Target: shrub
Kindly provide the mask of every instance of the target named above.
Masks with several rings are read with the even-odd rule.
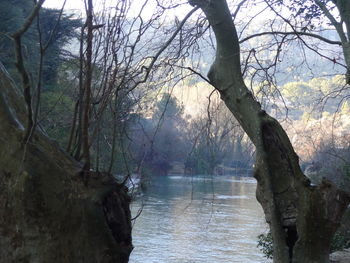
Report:
[[[258,237],[258,242],[257,246],[264,255],[266,258],[271,259],[273,258],[273,244],[272,235],[270,231],[266,234],[260,234]]]

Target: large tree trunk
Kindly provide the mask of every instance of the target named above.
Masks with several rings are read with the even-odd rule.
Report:
[[[31,142],[23,146],[24,126],[26,115],[23,98],[0,63],[0,237],[0,262],[5,263],[15,262],[62,263],[82,262],[87,263],[105,262],[122,263],[128,262],[129,255],[132,249],[129,198],[123,186],[117,184],[113,178],[107,174],[92,174],[89,184],[85,185],[80,175],[81,169],[80,165],[71,158],[41,132],[37,130]]]
[[[272,233],[274,249],[274,262],[287,263],[291,262],[304,263],[318,263],[329,262],[330,243],[333,235],[339,225],[342,216],[349,202],[349,196],[335,187],[332,183],[324,181],[321,185],[315,187],[310,185],[310,181],[304,176],[299,166],[299,160],[286,133],[278,122],[261,109],[261,105],[255,100],[245,84],[241,73],[239,41],[231,15],[225,0],[191,0],[190,4],[200,6],[207,17],[214,31],[217,42],[217,48],[216,57],[208,75],[212,84],[220,93],[221,97],[227,106],[237,119],[256,147],[256,157],[255,176],[258,182],[257,191],[257,198],[263,208]]]

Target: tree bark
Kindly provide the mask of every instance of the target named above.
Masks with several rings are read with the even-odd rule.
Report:
[[[241,71],[240,60],[240,50],[238,36],[229,9],[225,0],[191,0],[190,4],[199,6],[205,14],[214,31],[217,43],[217,48],[215,60],[208,74],[211,83],[219,92],[223,101],[239,122],[256,147],[256,156],[255,177],[258,183],[257,188],[257,198],[262,206],[273,237],[274,253],[274,262],[283,263],[296,262],[300,263],[329,262],[329,251],[331,239],[339,224],[343,214],[349,202],[349,196],[335,187],[332,183],[324,181],[317,187],[311,186],[309,180],[303,174],[299,165],[299,160],[293,148],[287,135],[279,123],[265,112],[254,98],[244,82]]]
[[[91,164],[89,138],[90,115],[91,101],[91,96],[92,74],[92,64],[93,42],[93,5],[92,0],[87,0],[87,8],[86,13],[87,17],[86,22],[87,36],[86,43],[87,41],[85,67],[84,92],[84,104],[83,102],[84,110],[82,132],[83,158],[84,162],[84,172],[85,176],[88,176],[90,169]]]
[[[109,174],[92,173],[89,186],[84,185],[81,175],[81,168],[79,164],[63,151],[41,131],[37,130],[30,143],[23,144],[22,140],[25,129],[23,125],[26,119],[26,111],[23,98],[0,62],[0,213],[0,262],[9,263],[15,262],[64,263],[78,262],[91,263],[99,262],[122,263],[128,262],[129,255],[132,249],[129,198],[124,187],[117,183]]]

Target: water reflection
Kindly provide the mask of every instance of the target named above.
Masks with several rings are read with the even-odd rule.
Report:
[[[131,263],[203,263],[210,262],[225,263],[232,262],[255,263],[267,262],[256,247],[257,241],[257,235],[267,230],[262,211],[255,198],[255,192],[256,184],[254,179],[250,178],[224,177],[191,177],[170,176],[166,177],[155,177],[152,181],[148,191],[141,199],[134,202],[131,208],[134,216],[143,204],[143,212],[134,223],[133,232],[133,242],[135,247],[130,258]]]

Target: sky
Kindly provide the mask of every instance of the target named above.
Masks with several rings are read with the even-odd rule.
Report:
[[[84,4],[83,0],[67,0],[66,7],[66,9],[84,9]],[[62,0],[46,0],[44,4],[44,7],[53,8],[58,8],[58,9],[62,7],[64,1]]]
[[[147,1],[146,7],[144,8],[143,17],[145,20],[149,16],[151,16],[153,12],[157,2],[156,0],[135,0],[131,0],[132,7],[127,15],[128,16],[132,17],[137,15],[141,7],[145,1]],[[181,6],[169,11],[167,14],[174,17],[176,15],[180,19],[186,15],[192,8],[186,1],[177,1],[180,3],[187,3]],[[84,0],[67,0],[66,2],[65,9],[67,10],[71,9],[76,10],[82,10],[82,13],[84,13],[85,6],[84,4]],[[63,0],[46,0],[43,6],[49,8],[53,8],[60,9],[65,1]],[[115,2],[118,0],[93,0],[94,10],[97,11],[102,7],[103,2],[110,3],[109,6],[115,6]],[[174,1],[164,1],[169,2],[172,6]]]

